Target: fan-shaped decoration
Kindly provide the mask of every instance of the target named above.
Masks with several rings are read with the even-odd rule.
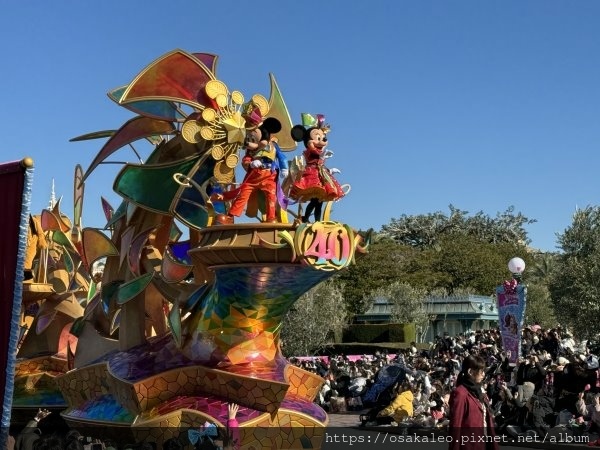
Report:
[[[152,227],[137,234],[132,240],[128,250],[128,262],[130,271],[135,275],[138,276],[140,275],[140,262],[142,254],[143,249],[147,242],[149,237],[156,227]]]
[[[202,229],[208,225],[210,217],[210,211],[206,186],[213,177],[213,169],[216,162],[210,157],[204,157],[188,172],[188,177],[192,178],[188,185],[182,185],[176,195],[176,201],[173,202],[172,211],[176,218],[189,227],[196,229]]]
[[[40,335],[45,331],[52,322],[56,316],[57,312],[56,310],[49,310],[46,314],[42,315],[38,315],[36,318],[36,334]]]
[[[199,117],[189,118],[182,131],[182,135],[187,142],[196,143],[203,139],[212,143],[211,156],[218,161],[214,168],[214,175],[219,183],[225,184],[233,182],[235,177],[235,168],[238,160],[237,152],[243,143],[248,130],[256,127],[260,121],[269,112],[269,105],[266,99],[260,95],[254,95],[248,104],[243,104],[244,96],[237,90],[230,94],[226,85],[218,80],[211,80],[206,84],[205,89],[206,94],[214,103],[213,107],[204,109]],[[248,118],[252,116],[252,121]]]
[[[188,240],[184,241],[172,242],[168,244],[167,250],[170,254],[178,263],[187,265],[191,264],[191,259],[188,254],[188,252],[192,247],[191,242]]]
[[[84,174],[83,181],[90,175],[93,170],[109,156],[124,146],[144,137],[159,134],[172,134],[176,132],[174,125],[170,122],[151,118],[138,116],[125,123],[106,143],[96,156]]]
[[[273,74],[269,74],[271,89],[269,101],[269,108],[268,117],[272,117],[278,119],[282,127],[280,131],[272,136],[277,137],[277,141],[280,148],[285,151],[291,151],[297,148],[297,144],[291,136],[291,130],[293,126],[293,123],[283,97]]]
[[[175,301],[168,315],[168,323],[170,328],[177,347],[181,347],[182,340],[181,339],[181,314],[179,305],[179,301]]]
[[[84,189],[83,174],[83,170],[81,165],[77,164],[75,169],[74,180],[74,193],[73,202],[74,212],[73,219],[74,225],[77,229],[81,229],[81,222],[83,207]]]
[[[196,57],[181,50],[175,50],[162,56],[149,65],[130,83],[120,99],[120,104],[125,104],[147,100],[164,100],[182,103],[201,110],[210,103],[203,96],[205,84],[214,78],[212,72]]]
[[[85,307],[83,317],[84,320],[90,318],[92,315],[94,311],[98,306],[102,300],[102,299],[99,292],[96,292],[88,301],[86,306]]]
[[[128,103],[120,104],[124,107],[140,115],[160,120],[174,121],[178,122],[184,120],[185,116],[177,108],[176,104],[170,101],[162,100],[146,100],[144,101],[135,101]],[[123,93],[127,90],[127,85],[108,91],[108,97],[119,105],[123,95]]]
[[[115,332],[120,326],[121,313],[121,309],[116,309],[110,321],[110,333],[111,335],[115,333]]]
[[[52,212],[46,209],[44,209],[41,214],[41,218],[40,218],[42,229],[45,231],[57,231],[68,232],[71,227]]]
[[[114,209],[107,200],[103,197],[101,197],[101,201],[102,207],[105,217],[108,223],[112,218],[114,213]]]
[[[112,136],[116,131],[117,130],[101,130],[103,131],[98,131],[90,133],[75,137],[70,139],[69,142],[74,142],[88,140],[104,138]]]
[[[143,165],[127,164],[116,177],[113,187],[114,191],[132,203],[138,205],[142,208],[162,214],[168,213],[180,187],[173,179],[173,175],[177,173],[188,173],[197,162],[200,156],[196,155],[174,162],[161,164]]]
[[[101,297],[101,304],[104,314],[108,316],[108,312],[110,311],[111,304],[117,293],[118,293],[119,289],[124,283],[122,280],[114,280],[103,285],[100,295]]]
[[[82,238],[84,257],[90,268],[94,262],[100,258],[108,256],[117,256],[119,253],[111,240],[103,233],[99,230],[94,228],[84,228],[82,231]]]
[[[117,304],[122,305],[126,303],[134,298],[139,294],[144,291],[151,281],[153,277],[153,273],[148,273],[143,275],[121,285],[118,290],[117,295]]]
[[[121,237],[120,260],[119,266],[121,266],[125,260],[128,255],[128,252],[135,232],[135,228],[133,226],[129,226],[122,232]]]
[[[52,241],[58,244],[63,246],[71,253],[77,253],[77,250],[73,243],[66,234],[61,231],[54,231],[52,234]]]
[[[128,202],[123,201],[125,202],[122,202],[119,208],[107,223],[104,228],[106,230],[112,230],[115,225],[116,224],[121,221],[124,217],[125,216],[128,203]]]
[[[163,255],[161,266],[161,275],[164,280],[168,282],[179,282],[184,280],[192,271],[194,267],[193,265],[188,265],[182,264],[175,260],[168,250]]]
[[[216,67],[218,59],[218,55],[206,53],[192,53],[192,55],[202,62],[215,76],[216,74]]]

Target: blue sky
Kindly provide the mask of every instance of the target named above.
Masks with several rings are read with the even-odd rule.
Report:
[[[339,181],[353,185],[350,194],[335,205],[332,217],[358,228],[379,228],[395,217],[448,210],[449,203],[474,214],[481,210],[492,216],[510,206],[538,222],[527,227],[534,248],[556,250],[556,235],[570,225],[574,208],[598,204],[600,89],[600,2],[540,0],[464,1],[429,0],[352,2],[341,0],[305,3],[287,1],[221,2],[189,1],[43,1],[2,3],[0,95],[1,162],[32,156],[35,162],[33,213],[47,207],[53,178],[63,211],[72,216],[72,181],[75,164],[88,167],[104,140],[70,143],[69,138],[93,131],[118,128],[134,114],[110,101],[105,92],[131,81],[148,63],[174,48],[219,54],[218,77],[232,90],[269,95],[268,72],[274,73],[295,123],[303,112],[325,114],[332,128],[329,148],[336,153],[328,164],[340,169]],[[103,227],[100,195],[118,207],[119,197],[111,190],[119,165],[103,165],[87,179],[83,226]],[[133,153],[125,147],[109,160],[135,162]]]

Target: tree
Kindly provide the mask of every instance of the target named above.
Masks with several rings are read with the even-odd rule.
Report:
[[[371,305],[370,301],[372,292],[382,286],[389,285],[402,277],[404,264],[412,258],[411,254],[415,251],[407,246],[398,244],[391,239],[385,238],[375,234],[366,254],[356,259],[356,263],[338,274],[333,280],[341,287],[349,313],[354,314],[364,313]]]
[[[314,354],[332,341],[335,336],[341,336],[342,330],[347,322],[348,315],[343,300],[341,289],[339,285],[329,280],[318,285],[300,297],[284,318],[281,331],[282,351],[287,356],[301,356]]]
[[[530,243],[524,225],[536,222],[520,213],[515,214],[513,205],[502,213],[498,213],[494,219],[480,211],[469,217],[467,211],[463,211],[449,204],[450,213],[448,216],[440,211],[434,213],[412,216],[403,215],[397,219],[392,219],[390,224],[382,226],[381,235],[392,238],[397,242],[420,248],[426,248],[435,246],[441,237],[460,234],[474,237],[490,243],[509,243],[525,245]]]
[[[559,255],[549,252],[542,252],[532,255],[532,261],[527,267],[524,273],[523,280],[526,284],[528,288],[527,295],[527,301],[525,313],[525,324],[538,324],[544,328],[551,328],[556,326],[556,319],[554,305],[550,294],[549,285],[554,272],[556,271],[557,257]]]
[[[556,326],[556,318],[553,303],[546,285],[534,283],[527,283],[527,297],[525,313],[525,324],[538,324],[544,328],[551,328]]]
[[[392,303],[391,314],[391,322],[396,323],[414,323],[421,326],[427,323],[427,316],[424,303],[426,295],[425,290],[413,287],[407,283],[401,282],[394,282],[392,284],[381,286],[372,293],[371,304],[377,298],[383,298],[387,299]]]
[[[556,311],[560,311],[559,319],[561,324],[569,326],[578,338],[589,338],[600,332],[600,324],[597,319],[600,312],[600,208],[590,206],[583,209],[579,209],[574,213],[572,223],[558,238],[559,245],[564,252],[558,256],[556,268],[551,277],[549,284],[549,289]]]
[[[547,285],[556,269],[558,254],[550,252],[541,252],[533,256],[533,266],[527,269],[527,278],[541,284]]]
[[[424,288],[427,292],[431,292],[435,289],[443,289],[449,295],[455,295],[460,289],[469,291],[474,294],[489,295],[495,292],[495,288],[508,276],[506,264],[514,255],[521,255],[527,262],[531,260],[526,248],[521,245],[506,242],[500,243],[491,243],[474,236],[457,234],[453,236],[443,236],[438,239],[436,248],[423,250],[406,269],[405,280],[414,286]]]

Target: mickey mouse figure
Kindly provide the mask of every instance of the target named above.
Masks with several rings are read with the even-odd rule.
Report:
[[[309,221],[310,216],[314,214],[315,222],[321,219],[323,202],[337,200],[345,195],[341,185],[334,177],[333,173],[339,173],[338,169],[328,169],[324,163],[326,158],[333,154],[325,149],[328,143],[327,134],[330,130],[329,126],[324,123],[325,117],[319,113],[316,119],[309,114],[302,114],[302,125],[295,125],[291,131],[291,136],[296,142],[303,141],[305,146],[303,153],[305,167],[298,179],[293,182],[289,195],[291,199],[301,202],[309,201],[302,219],[303,224]]]
[[[281,123],[276,118],[268,118],[263,121],[261,117],[257,118],[255,107],[251,115],[246,116],[248,120],[252,118],[257,122],[256,127],[247,131],[244,145],[246,152],[242,160],[242,167],[247,171],[243,181],[237,189],[211,195],[211,201],[232,201],[228,214],[218,214],[215,221],[219,224],[234,224],[234,216],[240,216],[246,207],[246,215],[253,217],[257,216],[258,211],[256,194],[260,192],[264,195],[266,221],[272,223],[277,222],[276,216],[277,188],[277,178],[280,171],[282,177],[287,176],[288,167],[287,160],[276,142],[270,137],[281,130]]]

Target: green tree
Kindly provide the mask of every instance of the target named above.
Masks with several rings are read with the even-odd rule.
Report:
[[[341,336],[343,327],[346,325],[348,316],[344,303],[340,286],[329,280],[318,285],[299,298],[283,319],[281,333],[282,351],[287,356],[301,356],[314,354],[319,350],[334,341],[336,336]]]
[[[502,213],[498,213],[494,219],[480,211],[470,217],[468,213],[449,204],[450,214],[446,215],[440,211],[432,213],[413,216],[403,215],[399,218],[391,220],[390,224],[382,226],[381,235],[392,238],[397,242],[420,248],[426,248],[435,246],[440,238],[444,236],[461,234],[471,236],[490,243],[499,243],[503,242],[526,245],[529,241],[524,225],[536,222],[520,213],[515,213],[512,205]]]
[[[393,282],[392,284],[381,286],[372,293],[371,304],[377,298],[386,298],[392,303],[391,314],[391,321],[394,323],[414,323],[421,326],[425,325],[427,321],[427,316],[424,302],[426,297],[426,293],[424,289],[415,288],[408,284],[403,282]]]
[[[369,248],[368,253],[356,258],[356,263],[338,274],[333,280],[341,287],[348,310],[351,314],[364,313],[371,305],[370,300],[373,292],[382,286],[389,285],[402,277],[404,264],[412,258],[411,254],[414,250],[404,245],[399,244],[390,239],[383,238],[375,234]]]
[[[540,252],[533,255],[532,263],[526,269],[524,273],[523,280],[528,286],[527,302],[525,314],[525,323],[530,324],[538,324],[545,328],[551,328],[556,326],[556,318],[553,301],[550,295],[549,284],[556,269],[557,259],[557,254],[546,252]]]
[[[538,324],[544,328],[551,328],[556,326],[556,318],[552,301],[548,287],[542,284],[532,283],[527,283],[527,299],[525,313],[525,324]]]
[[[552,276],[556,269],[558,260],[558,254],[550,252],[540,252],[533,255],[533,265],[526,270],[526,274],[528,281],[532,281],[539,284],[546,285],[550,282]]]
[[[583,209],[579,209],[574,213],[572,223],[558,238],[559,245],[563,252],[558,257],[556,268],[551,277],[549,289],[556,311],[561,311],[558,320],[563,324],[569,326],[579,338],[589,338],[600,332],[600,323],[598,319],[600,312],[600,208],[596,206],[589,206]]]
[[[532,259],[523,245],[508,242],[494,243],[482,240],[478,236],[457,234],[452,236],[445,236],[438,238],[436,247],[422,251],[411,264],[406,266],[407,272],[404,279],[412,285],[423,288],[430,292],[436,289],[442,289],[449,295],[456,295],[458,291],[462,289],[474,294],[485,295],[490,295],[495,292],[495,288],[510,276],[507,269],[507,262],[513,257],[518,255],[525,259],[526,263]]]

